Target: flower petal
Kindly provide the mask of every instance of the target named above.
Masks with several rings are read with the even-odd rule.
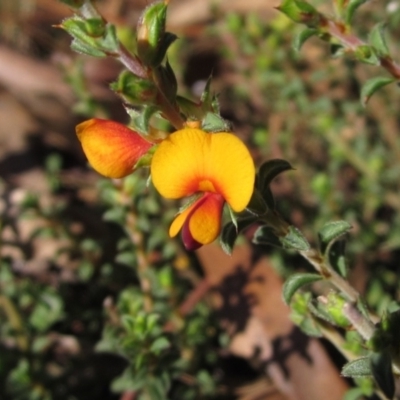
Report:
[[[76,132],[88,161],[95,170],[106,177],[116,178],[120,178],[132,173],[133,169],[139,159],[154,145],[146,140],[136,132],[121,124],[113,121],[98,119],[91,119],[76,126]]]
[[[193,247],[186,244],[190,243],[197,243],[201,245],[210,243],[216,239],[219,234],[221,227],[221,219],[224,203],[224,199],[219,194],[207,193],[193,204],[187,208],[175,218],[170,227],[169,233],[171,237],[176,236],[183,227],[183,233],[187,240],[184,241],[186,248]],[[197,248],[201,246],[196,246]]]
[[[162,196],[173,199],[188,196],[199,191],[215,192],[221,194],[235,211],[243,211],[250,199],[254,188],[255,170],[253,160],[248,150],[241,140],[231,133],[207,133],[199,129],[187,128],[172,134],[160,144],[153,157],[151,168],[152,179],[155,186]]]
[[[208,193],[200,200],[198,205],[189,216],[188,222],[189,230],[194,240],[204,245],[213,242],[219,234],[221,229],[221,220],[224,201],[222,197],[218,194]]]
[[[169,232],[170,237],[175,237],[179,232],[184,224],[186,220],[193,210],[195,208],[199,205],[197,204],[203,199],[200,199],[194,203],[183,211],[178,215],[175,218],[170,227]]]

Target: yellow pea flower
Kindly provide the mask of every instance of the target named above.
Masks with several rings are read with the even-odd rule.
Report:
[[[94,118],[83,122],[76,126],[76,130],[77,136],[80,141],[84,152],[89,162],[94,169],[102,175],[112,178],[121,178],[126,176],[133,172],[134,167],[140,158],[147,153],[154,144],[144,139],[141,135],[122,124],[112,121]]]
[[[243,142],[231,133],[208,133],[196,128],[185,128],[172,134],[159,145],[153,157],[151,165],[151,176],[155,187],[164,198],[177,199],[198,194],[198,198],[188,207],[176,217],[171,226],[169,232],[171,237],[176,236],[181,229],[183,241],[186,247],[192,250],[215,240],[220,233],[222,212],[225,201],[236,212],[243,211],[249,202],[253,192],[255,176],[255,169],[253,159]]]

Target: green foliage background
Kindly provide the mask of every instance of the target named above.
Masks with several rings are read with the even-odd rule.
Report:
[[[30,253],[25,247],[30,241],[52,239],[63,243],[50,261],[56,270],[61,257],[66,257],[74,266],[69,281],[53,279],[51,267],[44,278],[25,276],[11,255],[1,256],[0,280],[0,398],[17,400],[62,399],[112,399],[125,390],[138,390],[142,399],[175,399],[232,398],[234,386],[224,373],[223,352],[227,340],[207,301],[200,302],[187,317],[179,315],[179,306],[200,280],[201,272],[192,254],[186,254],[179,243],[168,238],[166,229],[176,210],[176,205],[163,202],[146,183],[146,174],[130,176],[121,183],[100,179],[97,189],[98,198],[94,204],[79,204],[79,211],[97,217],[97,224],[71,213],[68,201],[60,200],[62,163],[59,155],[54,154],[47,161],[48,184],[52,192],[52,204],[42,204],[41,199],[27,192],[17,205],[6,202],[14,189],[5,182],[0,186],[3,204],[1,230],[12,229],[18,239],[11,245],[23,252],[23,261],[29,261]],[[351,281],[364,294],[368,305],[378,315],[399,302],[400,188],[399,89],[394,84],[377,91],[364,109],[360,101],[361,87],[368,79],[382,73],[378,67],[364,65],[350,57],[332,58],[330,45],[312,37],[298,53],[293,50],[293,40],[302,28],[281,14],[265,15],[229,13],[221,15],[216,14],[216,22],[196,38],[181,38],[171,48],[169,60],[178,76],[180,90],[193,96],[197,89],[192,84],[204,80],[213,71],[213,88],[219,95],[222,115],[233,123],[235,131],[247,141],[258,165],[271,158],[284,158],[296,169],[276,179],[272,186],[279,210],[286,219],[300,228],[311,243],[317,242],[317,232],[326,221],[341,219],[352,225],[347,250]],[[399,36],[400,7],[391,12],[390,4],[371,2],[358,10],[353,25],[358,37],[366,37],[376,22],[387,21],[388,45],[396,53]],[[267,248],[267,252],[282,276],[310,268],[298,256]],[[80,98],[80,110],[91,115],[100,109],[80,86],[85,83],[70,78]],[[21,239],[15,224],[16,214],[18,219],[31,219],[41,222],[26,241]],[[200,72],[191,66],[200,48],[213,61]],[[361,389],[353,395],[371,394],[371,383],[360,382]],[[364,349],[356,348],[358,339],[349,335],[347,345],[361,355]],[[84,227],[78,233],[71,228],[77,220]],[[301,310],[303,298],[294,306]],[[173,329],[165,330],[166,324],[172,324]]]

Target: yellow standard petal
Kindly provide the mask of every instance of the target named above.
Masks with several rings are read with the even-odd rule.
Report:
[[[175,199],[188,196],[201,191],[221,194],[234,211],[242,211],[248,203],[253,191],[255,176],[255,169],[252,157],[243,142],[231,133],[207,133],[199,129],[187,128],[172,134],[160,144],[153,157],[151,168],[152,179],[155,186],[161,195],[167,198]]]
[[[131,173],[139,158],[146,154],[153,144],[146,140],[136,132],[117,122],[100,119],[91,119],[76,126],[76,132],[88,161],[95,170],[106,177],[119,178],[126,176]]]

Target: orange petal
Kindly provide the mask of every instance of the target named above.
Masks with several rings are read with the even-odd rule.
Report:
[[[189,218],[189,230],[194,240],[202,244],[207,244],[213,242],[219,235],[221,228],[221,219],[224,202],[223,198],[219,195],[211,193],[203,197],[205,198],[192,213]]]
[[[231,133],[221,133],[211,134],[195,128],[186,128],[172,134],[160,144],[153,157],[151,168],[152,179],[155,186],[162,196],[173,199],[188,196],[199,191],[215,192],[221,194],[230,205],[234,211],[242,211],[248,203],[253,191],[255,176],[255,170],[252,158],[248,150],[241,140]]]
[[[221,227],[221,218],[224,201],[221,195],[211,193],[207,193],[193,204],[176,217],[171,225],[169,233],[171,237],[176,236],[183,226],[187,226],[192,239],[201,244],[208,244],[215,240],[219,234]]]
[[[179,232],[184,224],[186,220],[193,210],[195,208],[199,205],[197,204],[203,199],[200,199],[194,203],[187,208],[178,215],[177,216],[172,223],[170,227],[169,232],[170,237],[175,237]]]
[[[106,177],[117,178],[123,177],[131,173],[139,158],[146,154],[153,144],[146,140],[136,132],[117,122],[100,119],[91,119],[76,126],[76,132],[88,161],[95,170]]]

